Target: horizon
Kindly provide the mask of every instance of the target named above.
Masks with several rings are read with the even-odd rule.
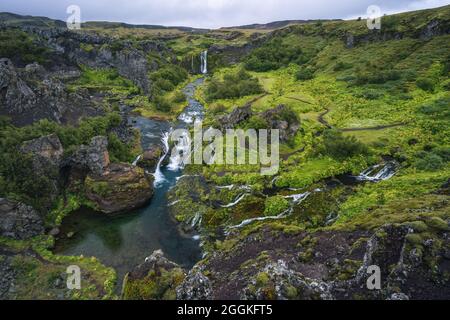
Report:
[[[285,0],[277,1],[271,0],[262,8],[257,8],[257,4],[252,0],[242,4],[234,0],[222,0],[218,1],[208,0],[194,0],[186,1],[185,5],[177,5],[180,0],[172,0],[162,3],[158,0],[143,0],[128,6],[129,11],[123,10],[123,6],[106,5],[87,3],[82,0],[77,3],[81,10],[81,23],[94,22],[121,23],[130,25],[157,26],[172,28],[177,27],[184,27],[198,29],[215,29],[228,28],[252,25],[262,25],[274,22],[302,20],[306,21],[315,20],[352,20],[360,17],[367,18],[367,6],[376,5],[380,7],[382,15],[388,15],[421,10],[431,9],[450,5],[450,1],[438,0],[398,1],[394,4],[384,1],[379,1],[375,4],[371,1],[361,1],[357,3],[347,0],[337,9],[333,6],[332,11],[322,9],[329,0],[322,0],[312,5],[300,3],[294,0]],[[69,16],[66,12],[67,7],[72,4],[65,0],[60,1],[52,6],[46,5],[53,0],[41,0],[37,7],[21,1],[4,0],[0,4],[0,12],[9,13],[25,16],[43,17],[55,20],[66,21]],[[161,12],[145,14],[147,6],[150,9],[158,8]],[[197,13],[198,8],[203,8],[198,4],[207,4],[205,9]],[[290,13],[301,10],[299,14]]]

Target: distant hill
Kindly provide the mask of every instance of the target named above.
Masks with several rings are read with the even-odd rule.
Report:
[[[65,27],[66,23],[60,20],[56,20],[45,17],[29,16],[20,15],[12,13],[4,12],[0,12],[0,23],[5,24],[9,26],[14,26],[18,27],[26,25],[26,26],[45,27]]]
[[[282,28],[286,27],[290,25],[301,24],[315,23],[320,22],[341,21],[343,21],[339,19],[335,19],[331,20],[288,20],[271,22],[266,24],[253,24],[240,26],[221,28],[224,29],[245,29],[266,30],[270,30]]]

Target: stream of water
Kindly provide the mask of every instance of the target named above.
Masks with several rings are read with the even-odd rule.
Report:
[[[55,253],[66,255],[80,255],[97,257],[102,263],[115,269],[118,275],[118,283],[120,284],[125,274],[139,264],[155,250],[162,249],[168,258],[186,268],[192,267],[202,257],[198,238],[182,236],[179,232],[176,225],[169,216],[168,207],[167,193],[176,183],[177,179],[183,175],[183,164],[171,158],[169,166],[162,166],[162,160],[155,173],[155,191],[153,199],[147,207],[134,212],[112,216],[98,213],[88,209],[82,209],[72,214],[64,220],[61,230],[62,237],[56,242]],[[168,134],[171,130],[188,126],[192,124],[195,118],[203,118],[203,106],[193,98],[196,87],[202,83],[204,79],[199,79],[185,87],[184,91],[188,99],[188,105],[176,123],[152,120],[141,117],[130,117],[130,123],[141,131],[143,149],[147,150],[150,146],[158,144],[168,149]],[[73,233],[73,237],[66,237],[69,233]]]

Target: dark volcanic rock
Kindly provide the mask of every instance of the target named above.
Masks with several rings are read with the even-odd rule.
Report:
[[[49,165],[59,169],[64,151],[63,147],[57,135],[52,133],[52,135],[46,136],[40,138],[25,142],[21,149],[22,152],[31,154],[33,156],[35,163],[35,170],[40,170]]]
[[[176,294],[175,289],[185,277],[185,272],[180,266],[167,259],[161,250],[157,250],[150,256],[146,258],[144,263],[136,267],[136,268],[126,275],[123,285],[122,294],[123,298],[129,300],[155,300],[157,299],[172,300],[176,299]]]
[[[192,269],[182,283],[177,289],[177,300],[212,300],[212,292],[211,281],[202,273],[201,268],[195,267],[197,268]]]
[[[44,231],[43,221],[37,212],[31,207],[21,203],[0,198],[0,236],[21,240],[27,239],[42,234]]]
[[[219,123],[220,123],[223,129],[234,129],[237,125],[251,117],[252,113],[251,106],[247,105],[243,107],[238,107],[234,109],[231,113],[219,119]]]
[[[89,100],[89,97],[74,93],[69,93],[60,79],[65,74],[61,71],[57,76],[47,73],[43,67],[36,64],[27,65],[23,70],[16,69],[10,59],[0,59],[0,114],[9,116],[14,124],[20,126],[32,124],[34,122],[43,119],[47,119],[64,124],[69,123],[76,124],[81,117],[98,115],[102,113],[95,108]]]
[[[86,194],[89,199],[94,202],[98,210],[105,213],[116,213],[134,210],[143,206],[149,202],[153,195],[153,178],[146,175],[143,169],[126,164],[112,164],[101,174],[92,174],[88,175],[85,181],[86,190]]]
[[[50,206],[60,192],[60,178],[59,171],[62,161],[64,151],[61,142],[56,134],[51,134],[53,135],[46,136],[29,141],[24,142],[21,148],[21,152],[29,155],[32,158],[33,174],[37,176],[44,176],[48,179],[50,183],[49,187],[51,188],[48,194],[48,200],[45,205]],[[33,180],[33,177],[29,178]]]
[[[281,141],[285,142],[297,134],[297,133],[300,128],[300,122],[295,113],[290,110],[289,108],[284,105],[280,105],[275,108],[268,110],[262,113],[261,116],[267,123],[269,129],[278,129],[280,133],[280,137]]]
[[[164,152],[162,147],[158,145],[154,145],[148,150],[144,152],[140,161],[138,161],[138,166],[144,169],[148,172],[155,172],[157,165],[164,153]]]
[[[78,149],[70,158],[66,159],[64,165],[96,174],[102,174],[107,167],[110,163],[109,155],[107,147],[108,147],[108,141],[106,137],[98,136],[93,138],[88,146],[82,145]]]

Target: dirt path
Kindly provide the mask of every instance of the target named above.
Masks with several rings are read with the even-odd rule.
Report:
[[[368,131],[375,131],[387,129],[397,127],[405,126],[407,123],[393,123],[395,124],[386,125],[382,125],[370,127],[345,128],[341,129],[337,128],[336,129],[342,132],[347,132]],[[325,116],[331,111],[328,108],[318,116],[318,122],[330,129],[333,128],[328,122],[325,118]]]

